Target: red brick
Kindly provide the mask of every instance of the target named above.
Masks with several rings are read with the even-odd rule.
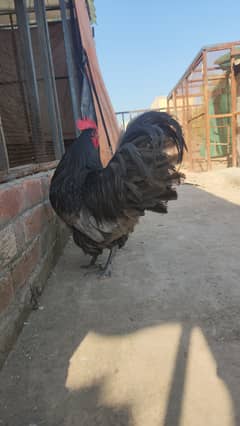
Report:
[[[17,248],[18,252],[20,252],[24,251],[25,244],[25,239],[24,228],[23,223],[21,215],[19,218],[17,218],[13,224],[14,231],[16,239],[17,244]]]
[[[11,186],[7,186],[3,185],[3,186],[0,190],[0,207],[1,205],[0,214],[0,225],[4,224],[16,216],[22,211],[24,210],[25,206],[25,201],[23,188],[21,185]]]
[[[25,197],[25,203],[27,208],[29,208],[37,204],[42,201],[43,197],[41,182],[41,178],[30,178],[32,179],[27,179],[23,182],[23,186]]]
[[[40,254],[40,244],[39,239],[37,239],[28,251],[24,253],[21,257],[15,264],[12,268],[11,274],[12,272],[13,285],[14,289],[15,289],[24,285],[33,271],[37,265],[39,260]]]
[[[12,278],[10,273],[7,273],[6,275],[1,278],[0,279],[0,313],[1,313],[7,308],[11,301],[13,297],[13,285]]]
[[[17,252],[17,244],[13,226],[12,224],[4,228],[0,231],[0,265],[3,267],[10,263],[12,259],[16,256]]]
[[[43,227],[47,221],[47,215],[46,210],[44,205],[42,204],[32,210],[28,212],[24,215],[23,220],[24,232],[26,241],[30,241],[40,233]]]

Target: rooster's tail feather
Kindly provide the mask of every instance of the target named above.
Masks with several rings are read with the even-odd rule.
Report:
[[[119,147],[115,155],[110,163],[110,168],[117,170],[117,174],[125,177],[124,181],[128,191],[128,200],[132,202],[135,206],[138,205],[141,210],[150,210],[162,213],[167,212],[167,201],[172,200],[177,198],[177,193],[173,186],[180,183],[185,176],[176,169],[176,165],[182,163],[183,153],[186,147],[181,128],[177,121],[168,114],[163,112],[149,111],[139,116],[131,122],[129,124],[119,143]]]

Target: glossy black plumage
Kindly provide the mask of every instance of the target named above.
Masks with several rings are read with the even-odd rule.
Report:
[[[50,187],[50,201],[57,214],[71,227],[75,243],[82,248],[84,252],[94,256],[100,254],[105,247],[110,249],[116,245],[120,247],[124,245],[129,235],[133,230],[140,216],[144,215],[145,209],[160,213],[167,213],[167,201],[178,198],[174,185],[180,183],[183,175],[174,167],[181,162],[185,145],[181,129],[178,123],[166,113],[150,111],[143,114],[130,123],[119,141],[118,149],[106,168],[102,166],[98,149],[94,147],[91,138],[93,130],[89,129],[82,132],[81,136],[70,146],[60,162],[54,174]]]

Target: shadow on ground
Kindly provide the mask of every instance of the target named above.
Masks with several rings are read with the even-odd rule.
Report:
[[[77,248],[70,243],[50,279],[41,300],[44,309],[32,313],[14,350],[10,355],[0,375],[1,424],[5,426],[45,425],[52,426],[95,426],[131,426],[196,426],[204,424],[211,426],[236,426],[240,424],[240,294],[239,277],[240,273],[239,252],[240,245],[239,206],[195,188],[184,186],[180,191],[180,201],[171,203],[167,217],[150,214],[145,217],[126,247],[119,254],[116,260],[113,279],[103,282],[96,279],[94,273],[86,277],[80,267],[86,261]],[[222,408],[229,396],[228,408]],[[196,333],[201,333],[201,338],[197,341]],[[215,385],[222,388],[215,392]]]

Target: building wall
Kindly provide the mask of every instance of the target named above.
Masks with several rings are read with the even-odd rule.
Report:
[[[155,98],[151,104],[150,108],[153,109],[158,109],[158,108],[160,109],[167,110],[167,97],[165,96],[159,96],[155,97]]]
[[[32,293],[40,293],[43,286],[67,239],[68,232],[65,226],[57,218],[50,205],[48,197],[48,192],[52,171],[40,173],[6,183],[0,185],[0,262],[0,365],[4,360],[22,326],[25,317],[32,307],[31,298]]]

